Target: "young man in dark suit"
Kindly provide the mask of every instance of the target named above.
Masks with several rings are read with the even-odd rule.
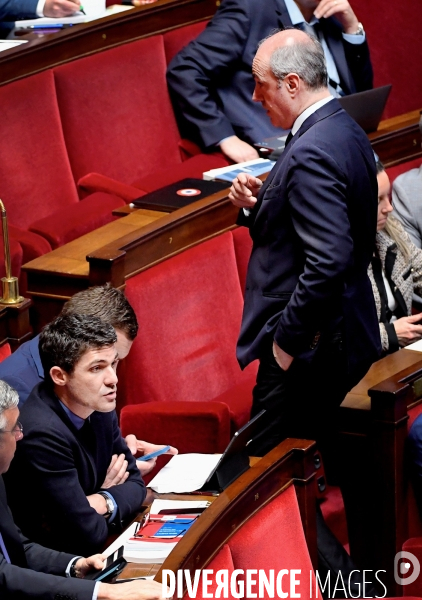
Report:
[[[119,362],[127,356],[138,333],[138,322],[134,311],[123,292],[109,285],[92,287],[77,293],[65,303],[61,314],[80,314],[96,316],[114,327],[117,337],[116,347],[119,357]],[[19,395],[19,409],[23,406],[33,388],[44,379],[44,371],[39,352],[39,334],[31,340],[23,344],[13,352],[10,356],[0,363],[0,377],[16,390]],[[137,439],[131,434],[125,438],[130,449],[134,455],[150,453],[164,447]],[[137,466],[143,476],[154,468],[157,459],[152,459],[148,461],[137,461]],[[167,454],[176,454],[177,450],[171,447]]]
[[[40,336],[40,354],[46,379],[34,388],[21,410],[21,418],[26,434],[19,447],[6,480],[9,500],[16,522],[30,538],[49,547],[77,553],[97,551],[103,547],[109,534],[119,530],[138,513],[147,492],[134,458],[120,432],[115,411],[117,382],[116,369],[118,361],[116,346],[117,337],[113,326],[93,316],[72,314],[59,317],[45,327]],[[31,498],[31,510],[28,510],[28,493]]]
[[[244,367],[255,359],[259,360],[257,383],[254,389],[252,415],[266,408],[266,426],[251,444],[251,454],[263,455],[286,437],[301,437],[317,440],[323,454],[336,435],[335,420],[337,409],[347,392],[360,380],[381,351],[379,330],[374,300],[367,270],[374,249],[377,218],[377,182],[374,156],[366,134],[346,113],[327,88],[327,73],[322,48],[317,39],[294,29],[277,33],[265,40],[259,48],[252,66],[255,83],[254,100],[261,103],[274,125],[292,129],[285,150],[264,182],[249,175],[241,174],[234,180],[230,194],[231,201],[241,209],[239,222],[249,227],[253,245],[247,276],[244,311],[237,351],[239,363]],[[321,518],[318,533],[318,548],[325,554],[327,567],[338,564],[335,546],[321,538],[326,532]],[[340,570],[351,571],[346,563]]]
[[[206,148],[218,146],[225,155],[236,163],[257,158],[258,154],[252,145],[266,137],[282,135],[279,126],[271,122],[262,107],[251,101],[254,84],[251,72],[252,61],[260,40],[275,30],[293,27],[310,31],[321,40],[328,65],[331,89],[334,94],[348,94],[372,88],[373,76],[368,46],[364,31],[348,0],[222,0],[217,12],[204,31],[172,60],[168,70],[167,79],[175,110],[183,136]]]
[[[100,583],[82,579],[90,570],[103,568],[103,558],[100,554],[85,558],[45,548],[25,538],[14,523],[6,498],[2,475],[8,470],[16,449],[16,442],[22,439],[23,435],[22,425],[19,421],[18,395],[7,383],[0,380],[0,597],[4,600],[15,598],[23,600],[162,600],[162,585],[152,581],[134,581],[119,585]],[[29,501],[26,509],[33,515]]]

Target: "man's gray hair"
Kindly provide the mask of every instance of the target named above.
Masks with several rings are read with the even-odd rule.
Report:
[[[309,41],[297,43],[281,47],[275,50],[271,56],[270,61],[270,68],[275,77],[281,82],[289,73],[296,73],[305,83],[310,90],[316,91],[327,86],[328,78],[326,63],[323,49],[319,41],[312,36],[308,35]]]
[[[9,384],[2,380],[0,380],[0,431],[6,427],[6,419],[4,415],[4,412],[9,409],[16,408],[19,402],[19,396],[16,390],[12,388]]]

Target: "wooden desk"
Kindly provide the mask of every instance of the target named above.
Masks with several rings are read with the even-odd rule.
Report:
[[[385,357],[373,365],[365,377],[346,397],[340,409],[340,422],[341,468],[343,476],[342,489],[346,510],[351,554],[356,563],[362,568],[387,570],[385,580],[388,588],[388,595],[400,595],[401,591],[393,579],[393,566],[395,553],[400,552],[403,542],[413,534],[408,528],[408,507],[407,492],[408,486],[405,473],[405,443],[407,435],[408,410],[422,401],[422,353],[404,349]]]
[[[23,269],[27,274],[27,291],[34,303],[33,326],[36,332],[60,312],[64,302],[75,293],[92,285],[100,285],[110,281],[114,287],[124,288],[126,279],[155,264],[196,244],[235,227],[238,211],[227,198],[227,191],[223,190],[210,196],[169,214],[154,211],[138,210],[24,265]]]
[[[403,349],[398,352],[388,355],[382,359],[373,364],[366,375],[347,395],[341,406],[346,409],[370,411],[371,407],[371,401],[368,390],[395,374],[422,361],[422,353],[410,350]]]
[[[159,0],[155,3],[113,15],[42,37],[30,41],[23,46],[2,52],[0,56],[0,85],[16,80],[82,57],[94,54],[113,47],[156,34],[161,34],[172,29],[211,18],[216,10],[216,0]]]

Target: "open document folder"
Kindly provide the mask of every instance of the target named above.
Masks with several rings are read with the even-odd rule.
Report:
[[[167,464],[152,480],[148,486],[158,493],[187,493],[199,490],[208,491],[220,491],[224,489],[238,477],[249,468],[249,456],[247,450],[247,446],[253,438],[255,432],[262,427],[262,418],[266,411],[263,410],[235,433],[223,454],[203,454],[195,453],[174,455]]]

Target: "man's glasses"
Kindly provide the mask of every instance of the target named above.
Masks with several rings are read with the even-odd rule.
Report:
[[[12,430],[1,430],[0,433],[10,433],[14,434],[15,438],[20,440],[22,436],[23,438],[23,428],[22,424],[18,421],[17,420],[16,424]]]

